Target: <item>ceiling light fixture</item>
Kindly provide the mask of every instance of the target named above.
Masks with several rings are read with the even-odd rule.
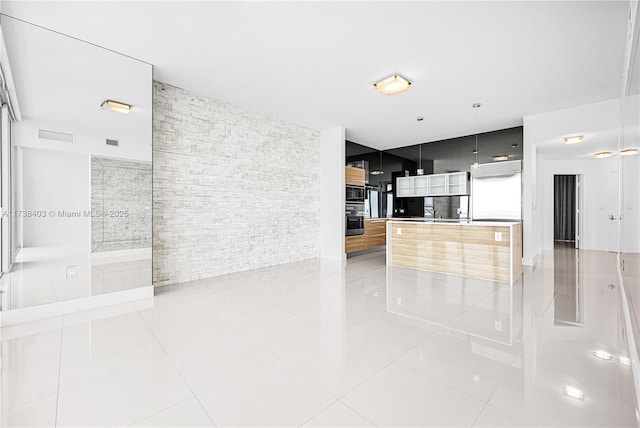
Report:
[[[369,173],[372,175],[383,175],[384,173],[383,169],[382,168],[382,151],[379,151],[380,155],[380,160],[379,167],[377,170],[373,170]]]
[[[492,157],[493,161],[505,161],[509,159],[508,155],[497,155]]]
[[[568,137],[564,138],[564,144],[567,145],[579,144],[583,142],[583,137],[581,134],[580,136],[576,136]]]
[[[604,158],[608,158],[612,156],[612,154],[611,152],[603,151],[604,152],[599,152],[593,155],[594,158],[599,159]]]
[[[101,103],[101,108],[122,114],[127,114],[131,112],[132,106],[128,104],[111,100],[106,100]]]
[[[421,161],[422,159],[421,152],[422,142],[419,146],[419,167],[416,172],[417,175],[424,175],[424,170],[422,167]]]
[[[478,110],[481,106],[481,103],[475,103],[471,106],[475,111],[476,130],[475,141],[475,151],[474,149],[475,157],[475,161],[473,165],[471,166],[475,169],[479,169],[480,165],[478,161]]]
[[[382,93],[386,95],[391,95],[399,93],[408,90],[412,82],[397,74],[392,75],[375,83],[374,84],[375,89]]]
[[[625,149],[620,152],[620,154],[623,156],[628,156],[637,155],[639,151],[637,150],[639,149]]]

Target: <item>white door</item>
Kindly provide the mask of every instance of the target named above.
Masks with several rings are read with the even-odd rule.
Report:
[[[601,215],[606,217],[602,221],[606,223],[605,231],[606,235],[605,241],[610,252],[617,252],[619,248],[619,227],[620,223],[619,218],[619,200],[618,183],[619,171],[611,171],[607,174],[606,181],[606,196],[603,198],[605,203],[604,210],[601,210]]]

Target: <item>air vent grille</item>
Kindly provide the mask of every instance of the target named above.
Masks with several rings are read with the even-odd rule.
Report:
[[[72,143],[75,141],[72,134],[65,133],[59,132],[51,131],[40,129],[39,132],[39,138],[42,139]]]
[[[106,139],[106,144],[110,146],[113,146],[118,147],[119,143],[118,140],[108,139]]]

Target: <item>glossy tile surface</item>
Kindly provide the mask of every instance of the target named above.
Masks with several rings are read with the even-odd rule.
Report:
[[[115,250],[99,252],[100,260],[92,259],[89,247],[82,245],[67,246],[21,248],[18,253],[11,273],[3,275],[0,281],[1,298],[0,303],[2,310],[9,310],[27,308],[113,292],[123,291],[151,285],[151,251],[148,247],[148,256],[143,250],[142,255],[132,255]],[[77,277],[68,277],[66,268],[70,266],[75,266],[77,273]]]
[[[627,355],[613,254],[560,248],[549,253],[514,286],[492,282],[385,266],[384,253],[371,253],[348,259],[345,264],[312,260],[157,289],[153,304],[132,303],[2,329],[2,426],[414,426],[637,426],[632,371],[614,357]],[[610,361],[593,356],[598,349],[614,356]]]

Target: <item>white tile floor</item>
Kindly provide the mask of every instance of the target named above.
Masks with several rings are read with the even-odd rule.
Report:
[[[631,367],[594,357],[593,352],[602,348],[615,356],[627,355],[622,337],[618,290],[607,286],[616,281],[612,254],[583,251],[577,260],[573,251],[559,248],[514,286],[395,268],[386,270],[383,252],[351,258],[345,266],[313,260],[158,289],[152,309],[140,304],[130,304],[2,329],[2,426],[529,426],[637,426]],[[583,394],[579,399],[565,394],[567,386]]]
[[[119,291],[151,286],[151,249],[148,247],[148,256],[119,256],[123,251],[104,251],[98,254],[102,256],[99,261],[92,260],[89,246],[82,245],[68,246],[38,247],[23,248],[19,251],[11,273],[2,276],[0,280],[1,299],[0,304],[3,310],[19,309],[54,303]],[[77,278],[67,278],[67,266],[77,266]],[[107,257],[112,254],[112,261]]]

